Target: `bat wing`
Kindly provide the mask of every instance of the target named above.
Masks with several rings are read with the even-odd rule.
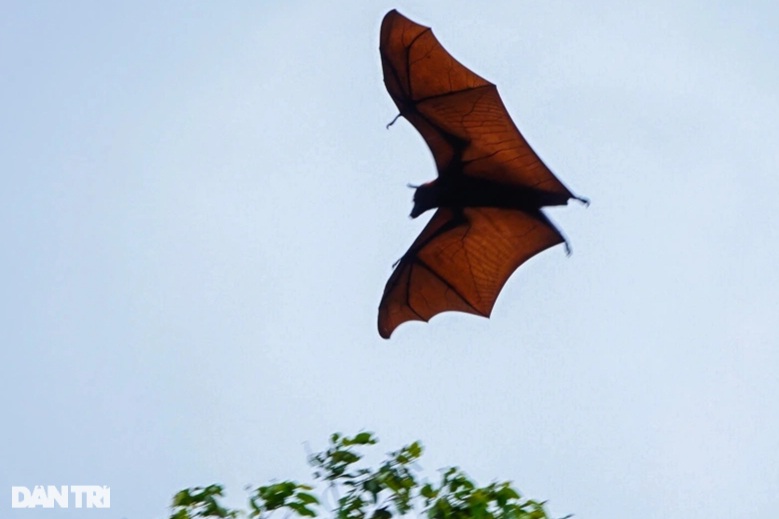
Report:
[[[512,121],[494,85],[462,65],[446,51],[433,34],[430,28],[417,24],[394,10],[386,15],[381,26],[380,47],[385,85],[401,114],[420,132],[432,152],[440,176],[453,172],[506,184],[540,190],[551,194],[552,205],[564,204],[574,196],[553,174],[532,149]]]
[[[524,211],[485,207],[471,207],[459,211],[443,207],[438,210],[408,251],[400,260],[386,285],[379,309],[378,326],[380,335],[386,340],[401,323],[412,320],[427,321],[435,315],[445,311],[460,311],[488,317],[503,286],[514,271],[529,258],[550,247],[563,242],[563,237],[541,212],[529,213]]]

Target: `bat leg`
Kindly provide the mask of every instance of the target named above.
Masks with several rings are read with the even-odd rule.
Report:
[[[535,214],[537,218],[538,218],[555,230],[562,239],[564,244],[567,256],[569,256],[573,253],[568,239],[552,221],[539,209]],[[580,199],[576,197],[574,198]]]
[[[398,119],[399,118],[400,118],[402,114],[399,113],[391,122],[386,125],[386,128],[389,129],[389,127],[393,125]]]

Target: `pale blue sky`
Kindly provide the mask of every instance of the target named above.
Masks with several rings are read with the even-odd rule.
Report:
[[[88,514],[96,518],[163,518],[172,493],[186,486],[223,482],[237,501],[244,485],[276,478],[307,478],[303,441],[320,449],[331,431],[376,430],[386,451],[418,438],[426,444],[425,469],[457,463],[481,482],[510,478],[530,497],[549,500],[553,515],[646,519],[774,516],[779,506],[779,219],[777,208],[779,148],[779,6],[773,1],[500,1],[484,5],[463,1],[333,2],[85,2],[5,2],[0,12],[0,267],[0,410],[0,516],[11,519],[84,517],[74,511],[10,511],[10,485],[103,484],[112,486],[112,509]],[[587,210],[577,204],[548,212],[573,243],[571,258],[559,246],[533,259],[509,280],[490,320],[455,313],[401,326],[387,343],[376,332],[377,305],[392,266],[428,219],[409,220],[412,192],[404,185],[433,179],[435,166],[421,137],[404,121],[384,130],[397,111],[382,85],[377,36],[382,17],[391,7],[432,28],[445,47],[462,62],[497,85],[518,127],[566,186],[593,201]]]

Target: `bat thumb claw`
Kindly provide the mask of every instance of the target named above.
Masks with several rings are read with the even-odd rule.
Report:
[[[393,125],[401,116],[402,114],[399,113],[391,122],[386,125],[386,129],[390,129],[388,128]]]

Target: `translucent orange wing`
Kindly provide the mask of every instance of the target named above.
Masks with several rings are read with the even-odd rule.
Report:
[[[461,174],[516,186],[532,188],[557,195],[555,199],[564,204],[573,194],[558,180],[530,147],[511,119],[494,85],[462,65],[443,48],[430,29],[414,22],[394,10],[385,15],[381,28],[380,47],[385,85],[400,112],[420,133],[428,144],[436,162],[439,174]]]
[[[523,211],[496,208],[478,207],[460,211],[444,208],[438,210],[397,266],[386,285],[379,309],[379,334],[388,339],[397,326],[409,320],[427,321],[435,315],[445,311],[459,311],[489,317],[499,293],[512,273],[527,260],[542,251],[565,240],[540,211],[534,214]]]

